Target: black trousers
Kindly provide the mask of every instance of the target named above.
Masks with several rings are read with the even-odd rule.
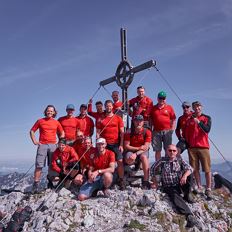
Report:
[[[181,186],[180,184],[175,186],[173,186],[163,187],[164,192],[169,196],[170,200],[174,205],[180,214],[186,215],[187,216],[193,213],[191,211],[190,209],[180,194],[183,193],[185,197],[186,196],[190,193],[191,189],[192,181],[192,175],[190,175],[187,179],[186,184]]]

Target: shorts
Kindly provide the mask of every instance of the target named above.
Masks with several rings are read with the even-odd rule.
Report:
[[[106,148],[109,150],[113,151],[115,153],[115,157],[116,161],[123,159],[123,155],[122,154],[119,150],[119,145],[117,144],[107,144]]]
[[[132,154],[136,153],[137,155],[137,157],[139,157],[143,154],[144,155],[148,158],[149,158],[149,151],[148,150],[146,151],[140,151],[142,150],[135,152],[131,152],[129,151],[125,153],[124,158],[129,159]]]
[[[188,147],[188,145],[186,141],[184,140],[186,139],[180,139],[176,145],[176,147],[180,149],[180,154],[182,154]]]
[[[103,180],[102,176],[97,176],[95,181],[93,183],[89,183],[88,181],[83,184],[80,189],[79,194],[80,195],[84,195],[89,198],[90,197],[91,197],[94,192],[98,190],[102,190],[104,186],[103,184]]]
[[[84,195],[88,197],[88,198],[92,196],[95,191],[102,190],[104,189],[103,178],[103,176],[97,176],[95,181],[93,183],[85,182],[81,187],[79,193],[79,195],[83,194]],[[113,179],[112,184],[116,182],[117,176],[117,174],[115,173],[113,174],[111,175],[113,175]]]
[[[190,165],[192,166],[194,170],[200,170],[200,164],[201,162],[202,170],[202,171],[207,173],[211,171],[211,161],[210,156],[209,149],[205,148],[190,148],[188,149],[189,161]]]
[[[162,141],[163,143],[163,147],[165,151],[169,145],[172,144],[172,138],[173,130],[164,130],[162,131],[153,131],[152,136],[152,143],[153,151],[161,151],[162,149]]]
[[[52,156],[54,151],[56,150],[57,146],[56,144],[39,144],[38,147],[36,156],[35,165],[36,168],[42,168],[46,166],[46,158],[48,161],[48,166],[51,166]]]

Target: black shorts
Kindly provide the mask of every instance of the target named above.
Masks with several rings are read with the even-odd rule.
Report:
[[[122,154],[119,150],[119,145],[117,144],[107,144],[106,148],[109,150],[113,151],[115,153],[115,157],[116,161],[123,159],[123,155]]]

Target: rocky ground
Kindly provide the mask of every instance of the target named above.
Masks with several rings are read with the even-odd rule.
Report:
[[[69,232],[74,231],[152,231],[214,231],[232,231],[232,200],[228,192],[222,189],[213,191],[213,200],[207,201],[203,194],[195,196],[196,203],[189,205],[193,213],[198,218],[198,225],[190,229],[185,228],[186,222],[185,217],[176,213],[168,199],[165,195],[159,191],[151,190],[143,190],[140,188],[127,187],[126,191],[120,191],[116,189],[112,190],[109,198],[104,197],[103,193],[99,192],[97,197],[82,202],[78,201],[76,195],[67,189],[63,188],[57,193],[50,190],[45,190],[38,194],[32,195],[20,192],[13,192],[0,197],[0,217],[3,218],[2,223],[6,225],[17,208],[22,208],[29,205],[33,211],[29,221],[24,224],[23,231],[46,232],[65,231]],[[26,178],[21,186],[21,190],[28,189],[30,177]],[[7,188],[6,184],[1,187]]]

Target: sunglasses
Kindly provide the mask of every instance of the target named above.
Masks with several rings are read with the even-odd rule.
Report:
[[[176,152],[178,150],[174,150],[170,149],[167,151],[172,152]]]
[[[186,109],[190,108],[190,106],[184,106],[181,108]]]
[[[163,100],[167,99],[164,97],[159,97],[158,99]]]

